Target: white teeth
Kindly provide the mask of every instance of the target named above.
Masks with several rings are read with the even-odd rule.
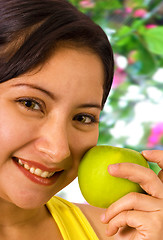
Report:
[[[24,164],[24,168],[28,170],[31,168],[26,164]]]
[[[34,167],[29,167],[29,165],[25,163],[24,165],[23,162],[19,159],[18,158],[18,163],[31,173],[44,178],[49,178],[56,172],[52,172],[44,171],[38,168],[35,169]]]
[[[49,172],[45,171],[41,173],[41,177],[45,178],[49,177]]]
[[[20,165],[23,165],[22,161],[19,159],[19,161],[18,161]]]
[[[32,173],[35,173],[35,168],[32,167],[28,170]]]
[[[35,168],[34,174],[37,174],[35,175],[41,176],[42,170],[37,168],[36,170]]]

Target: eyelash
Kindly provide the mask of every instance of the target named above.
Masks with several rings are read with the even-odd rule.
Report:
[[[78,121],[82,123],[83,124],[87,125],[95,123],[99,123],[99,122],[95,116],[89,114],[81,113],[77,115],[73,118],[74,121]],[[86,123],[87,122],[82,122],[82,118],[82,117],[87,118],[91,119],[90,120],[90,122]],[[81,120],[78,119],[80,119],[81,117]]]
[[[15,101],[19,103],[29,111],[29,110],[37,112],[40,111],[44,113],[43,106],[44,104],[40,101],[33,98],[20,98]],[[89,125],[95,123],[93,124],[98,123],[99,123],[99,121],[96,117],[96,116],[90,114],[80,113],[81,114],[77,114],[73,119],[74,121],[78,121],[82,123],[84,125]],[[33,103],[39,106],[39,109],[33,109],[29,107],[24,104],[23,105],[23,101],[25,103],[30,102],[31,104]],[[90,120],[90,122],[84,122],[83,123],[82,118],[84,119],[89,118]]]
[[[44,113],[43,108],[43,103],[39,100],[37,100],[33,98],[20,98],[15,101],[19,103],[26,108],[27,110],[36,111],[34,112],[40,111]],[[39,108],[38,109],[34,109],[30,108],[30,105],[29,107],[22,103],[25,102],[23,103],[27,102],[25,103],[30,102],[32,106],[32,104],[34,104],[39,106]]]

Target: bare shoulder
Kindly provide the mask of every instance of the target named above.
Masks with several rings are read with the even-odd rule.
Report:
[[[101,214],[104,213],[105,209],[95,207],[85,204],[77,204],[75,203],[76,206],[78,206],[85,216],[91,225],[99,239],[102,240],[114,240],[114,238],[112,237],[108,238],[105,234],[106,226],[105,224],[101,223],[100,218]]]

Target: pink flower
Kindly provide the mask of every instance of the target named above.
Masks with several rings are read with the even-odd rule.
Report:
[[[80,2],[80,6],[84,8],[93,8],[95,4],[90,0],[83,0],[81,1]]]
[[[154,24],[147,24],[146,27],[148,29],[154,28],[158,26]]]
[[[113,84],[112,87],[115,88],[116,88],[126,80],[126,77],[127,75],[125,71],[119,68],[118,67],[115,71],[113,80]]]
[[[146,14],[148,12],[144,9],[139,9],[135,11],[133,15],[135,17],[143,18]]]
[[[163,136],[163,122],[159,123],[158,123],[154,126],[153,127],[151,130],[150,135],[148,139],[148,141],[147,146],[149,147],[153,147],[158,144],[160,144],[161,139]]]
[[[129,14],[132,12],[132,8],[128,7],[126,9],[125,7],[125,12]]]

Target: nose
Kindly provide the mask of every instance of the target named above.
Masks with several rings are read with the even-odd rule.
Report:
[[[40,131],[39,132],[39,136],[35,142],[35,146],[37,150],[38,151],[51,161],[55,162],[55,163],[64,161],[66,159],[69,157],[70,157],[70,151],[68,135],[68,130],[66,124],[65,124],[60,121],[57,122],[52,119],[49,121],[41,127]]]

